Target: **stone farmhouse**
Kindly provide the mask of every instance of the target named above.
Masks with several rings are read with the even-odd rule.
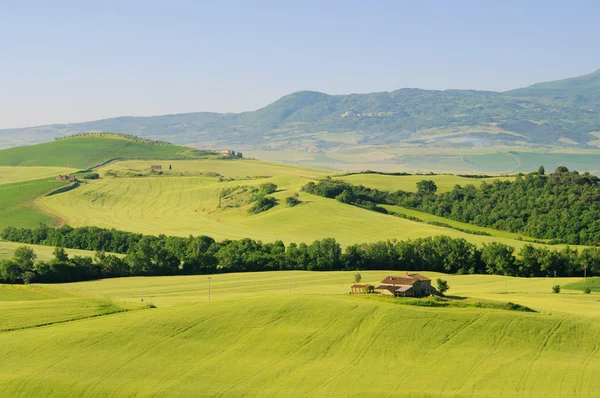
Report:
[[[382,280],[380,286],[376,287],[376,289],[380,290],[381,294],[388,295],[405,297],[406,296],[414,296],[418,297],[427,296],[435,292],[435,289],[431,285],[431,280],[428,278],[419,274],[408,274],[408,271],[405,276],[389,276]]]
[[[59,175],[56,177],[56,181],[63,182],[73,182],[77,181],[77,180],[76,176],[63,175]]]

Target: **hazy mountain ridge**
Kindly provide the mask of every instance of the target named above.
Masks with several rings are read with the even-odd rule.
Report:
[[[502,93],[498,92],[469,90],[426,90],[406,88],[390,92],[362,94],[332,95],[311,91],[303,91],[290,94],[257,111],[224,114],[203,112],[146,117],[122,117],[79,123],[0,130],[0,147],[12,146],[47,141],[56,137],[89,131],[107,131],[124,133],[182,144],[194,143],[213,148],[232,146],[242,149],[295,149],[315,151],[341,147],[347,148],[358,145],[447,146],[540,145],[594,147],[587,144],[599,138],[588,133],[600,131],[600,70],[591,74],[575,78],[536,84],[525,88]]]

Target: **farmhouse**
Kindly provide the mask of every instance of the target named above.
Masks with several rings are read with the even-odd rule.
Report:
[[[237,152],[237,153],[233,150],[226,149],[221,151],[220,150],[220,155],[224,156],[225,157],[235,157],[242,158],[243,156],[241,152]]]
[[[154,171],[157,170],[162,170],[162,165],[151,164],[150,169]]]
[[[405,276],[397,277],[399,276],[389,276],[381,281],[381,285],[376,288],[380,290],[381,294],[397,296],[425,296],[434,292],[434,289],[432,288],[430,279],[419,274],[408,274],[408,271]]]
[[[63,175],[59,175],[56,177],[56,181],[63,182],[73,182],[77,181],[77,180],[76,176]]]

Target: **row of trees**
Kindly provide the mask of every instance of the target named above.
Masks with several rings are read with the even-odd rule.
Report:
[[[522,233],[538,239],[551,239],[558,243],[600,245],[600,178],[587,173],[581,174],[561,166],[553,174],[545,175],[542,166],[537,172],[517,176],[514,181],[495,181],[490,184],[483,181],[479,188],[470,184],[463,187],[456,185],[451,191],[435,195],[437,188],[433,181],[427,180],[417,182],[417,193],[403,191],[385,192],[328,178],[316,184],[311,182],[302,188],[307,192],[336,199],[342,202],[357,204],[373,210],[386,212],[376,204],[398,205],[462,222],[503,230]]]
[[[305,243],[284,245],[281,241],[266,243],[249,239],[217,241],[207,236],[189,237],[146,236],[120,231],[95,228],[64,228],[54,229],[42,226],[34,230],[7,228],[1,233],[4,239],[20,242],[51,245],[60,242],[51,261],[37,261],[32,250],[26,247],[18,249],[13,259],[0,262],[0,280],[5,283],[52,282],[68,282],[113,277],[145,275],[207,274],[221,272],[237,272],[291,270],[331,271],[338,270],[388,270],[431,271],[466,274],[481,273],[520,276],[547,276],[556,274],[562,276],[582,275],[585,269],[589,275],[600,275],[600,248],[589,248],[579,251],[568,248],[558,252],[526,244],[516,257],[514,248],[500,243],[492,243],[479,248],[463,239],[457,239],[441,236],[402,241],[386,241],[350,245],[344,249],[332,238],[317,240],[310,244]],[[97,251],[95,258],[77,256],[70,258],[62,247]],[[104,253],[109,246],[125,256]]]

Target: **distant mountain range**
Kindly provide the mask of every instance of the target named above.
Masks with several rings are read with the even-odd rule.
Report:
[[[342,95],[328,95],[320,92],[304,91],[290,94],[259,110],[235,114],[224,114],[203,112],[147,117],[121,117],[88,122],[0,130],[0,148],[48,141],[57,137],[91,131],[103,131],[123,133],[181,144],[192,144],[208,148],[233,147],[237,149],[289,149],[315,152],[343,148],[383,145],[418,147],[465,147],[506,145],[539,147],[547,146],[595,148],[600,146],[600,70],[581,77],[536,84],[525,88],[504,92],[465,90],[426,90],[406,88],[390,92]]]

